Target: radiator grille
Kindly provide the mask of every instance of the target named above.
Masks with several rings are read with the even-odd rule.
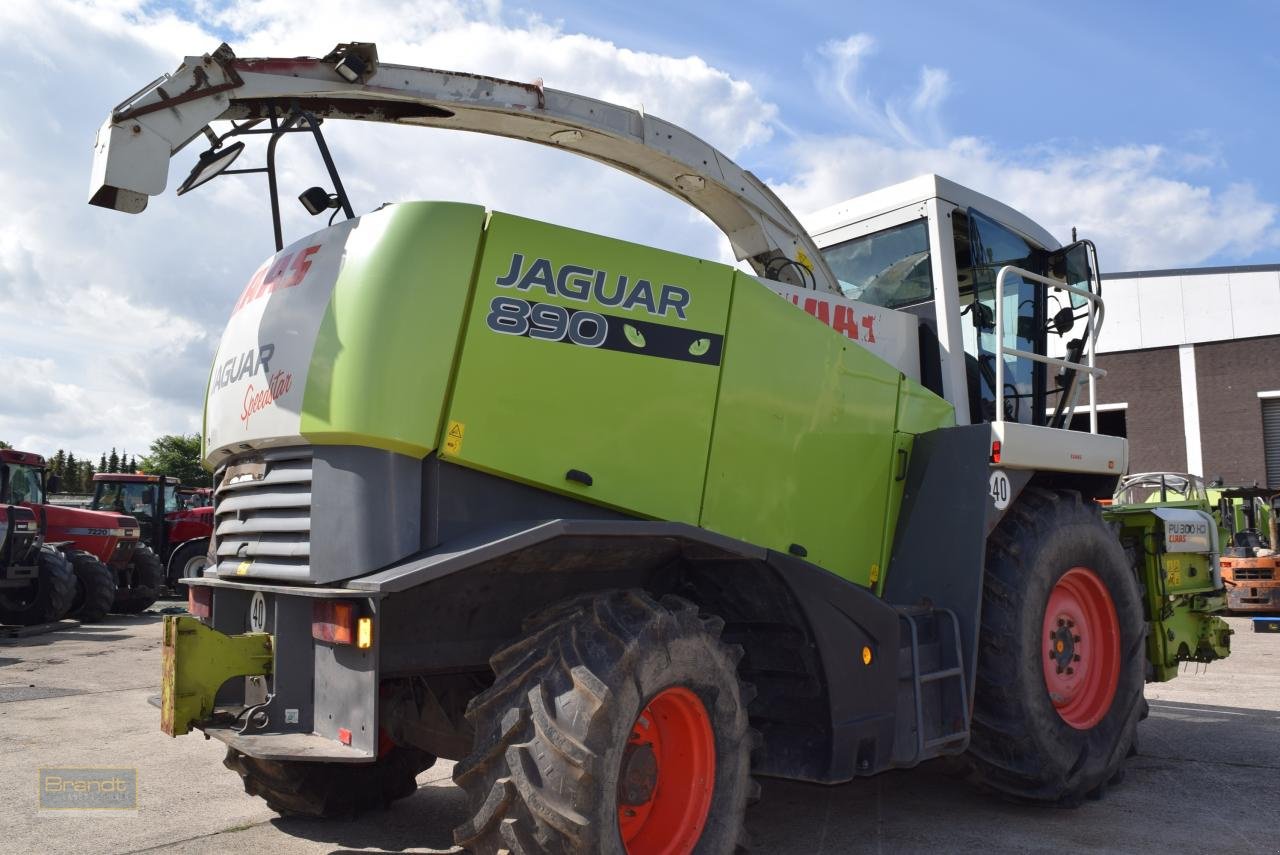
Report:
[[[310,569],[312,457],[310,449],[293,448],[272,450],[231,462],[218,471],[214,497],[216,549],[219,575],[233,575],[249,561],[244,571],[250,574],[265,572],[305,577]]]
[[[1233,577],[1235,581],[1246,580],[1274,580],[1274,570],[1271,568],[1238,568],[1233,571]]]

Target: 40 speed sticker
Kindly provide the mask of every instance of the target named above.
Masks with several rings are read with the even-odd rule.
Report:
[[[714,365],[720,364],[723,347],[723,335],[566,307],[554,304],[533,302],[513,297],[499,296],[492,299],[486,321],[488,328],[496,333],[654,357]]]
[[[1002,511],[1008,507],[1011,495],[1011,487],[1009,478],[1006,473],[1000,470],[996,470],[991,473],[989,480],[989,493],[995,508]]]

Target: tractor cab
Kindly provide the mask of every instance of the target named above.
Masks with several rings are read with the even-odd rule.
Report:
[[[1103,373],[1093,365],[1093,348],[1102,317],[1097,259],[1092,243],[1083,239],[1063,247],[1046,230],[1008,206],[941,177],[928,174],[845,202],[812,215],[806,221],[845,298],[907,316],[916,348],[899,367],[954,406],[958,423],[1006,422],[1038,427],[1070,428],[1083,384],[1088,386],[1092,414],[1093,378]],[[1089,429],[1096,434],[1096,416]]]
[[[183,488],[178,478],[159,474],[129,473],[96,473],[94,477],[94,494],[90,504],[91,509],[131,514],[140,522],[142,541],[153,551],[165,568],[165,581],[170,590],[176,592],[178,580],[197,574],[203,570],[212,524],[213,508],[199,502],[199,489]]]
[[[3,501],[17,505],[39,506],[44,504],[46,495],[45,464],[43,458],[35,454],[5,449],[0,451],[0,495]]]

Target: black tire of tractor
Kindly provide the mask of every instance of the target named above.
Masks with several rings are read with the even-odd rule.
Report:
[[[963,759],[969,780],[981,788],[1020,801],[1071,807],[1088,798],[1101,798],[1109,783],[1120,783],[1125,759],[1135,742],[1137,724],[1144,712],[1145,625],[1137,581],[1120,545],[1092,503],[1085,504],[1077,492],[1027,488],[989,538],[983,596],[971,743]],[[1115,608],[1119,631],[1119,670],[1115,695],[1101,720],[1085,731],[1068,725],[1054,707],[1045,682],[1043,622],[1049,596],[1059,579],[1074,567],[1089,567],[1103,581]]]
[[[138,614],[144,611],[158,599],[164,584],[165,573],[163,565],[154,552],[147,546],[140,544],[135,547],[131,562],[133,583],[132,587],[117,589],[112,611],[123,614]]]
[[[190,572],[190,566],[196,558],[204,559],[207,555],[209,547],[209,539],[198,539],[185,542],[172,554],[170,561],[170,573],[168,580],[170,589],[176,591],[184,590],[184,586],[180,585],[180,580],[199,576],[201,572]]]
[[[689,688],[706,709],[714,740],[714,783],[707,817],[695,853],[730,853],[746,843],[742,817],[749,800],[758,797],[759,787],[750,775],[750,755],[757,735],[749,729],[746,709],[753,691],[739,682],[736,666],[743,652],[718,640],[724,623],[717,617],[700,617],[696,605],[672,595],[660,604],[643,591],[628,590],[585,595],[557,604],[525,621],[523,637],[491,657],[496,683],[472,700],[466,714],[476,735],[473,752],[454,767],[454,780],[466,793],[470,819],[454,831],[455,841],[475,855],[549,853],[604,853],[622,855],[625,851],[618,827],[618,784],[623,751],[634,721],[656,694],[675,687]]]
[[[223,765],[240,774],[246,794],[263,798],[271,809],[283,816],[316,819],[350,819],[365,811],[385,807],[394,801],[412,795],[417,789],[416,776],[434,764],[436,757],[415,748],[396,746],[374,762],[361,764],[294,761],[271,761],[251,757],[229,747]]]
[[[0,623],[24,626],[31,626],[58,621],[65,617],[75,595],[75,577],[70,565],[59,551],[51,547],[45,546],[40,549],[37,559],[38,573],[34,595],[21,603],[11,600],[7,594],[0,599]]]
[[[110,612],[114,603],[116,590],[114,576],[110,569],[91,553],[79,550],[64,553],[74,572],[76,584],[76,591],[68,615],[84,623],[95,623],[103,621]]]

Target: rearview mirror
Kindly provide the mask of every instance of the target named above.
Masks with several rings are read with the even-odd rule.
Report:
[[[211,149],[201,154],[197,162],[187,178],[177,190],[177,195],[182,195],[214,178],[232,165],[244,149],[244,142],[236,142],[226,147]]]
[[[1075,319],[1074,310],[1070,307],[1063,307],[1053,316],[1052,325],[1058,334],[1062,335],[1068,332],[1073,328]]]
[[[62,481],[61,476],[55,473],[48,476],[46,486],[47,492],[52,493],[60,492]]]

